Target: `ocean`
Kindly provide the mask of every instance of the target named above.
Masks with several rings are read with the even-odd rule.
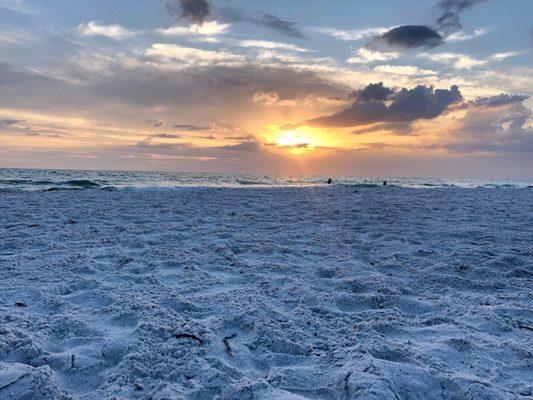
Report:
[[[131,171],[99,171],[77,170],[35,169],[7,169],[0,169],[0,190],[59,190],[94,189],[146,188],[199,187],[229,187],[234,188],[257,187],[296,187],[319,186],[327,185],[328,176],[234,174],[170,172]],[[447,178],[379,177],[355,177],[343,176],[333,178],[333,185],[372,186],[381,186],[385,180],[388,185],[413,188],[445,188],[449,187],[472,188],[486,187],[491,188],[533,188],[533,183],[504,180],[459,179]]]

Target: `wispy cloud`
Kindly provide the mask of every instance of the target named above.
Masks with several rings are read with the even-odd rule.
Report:
[[[292,21],[285,20],[275,15],[265,13],[258,19],[252,21],[257,24],[262,25],[275,30],[287,36],[300,39],[305,38],[305,37],[299,28],[297,23]]]
[[[34,9],[24,0],[0,0],[0,8],[2,8],[22,13],[29,13],[34,11]]]
[[[440,30],[446,35],[462,29],[462,26],[460,20],[460,14],[466,10],[471,8],[477,5],[489,1],[487,0],[440,0],[437,5],[437,7],[439,14],[436,22]]]
[[[179,45],[156,43],[145,51],[145,56],[175,61],[180,64],[187,65],[207,66],[208,65],[231,65],[237,63],[241,63],[245,61],[244,56],[234,54],[224,51],[214,51],[188,47],[184,47]]]
[[[226,24],[220,23],[216,21],[209,21],[202,24],[193,24],[189,26],[175,26],[164,29],[157,29],[156,33],[166,36],[190,36],[194,35],[209,36],[213,36],[222,35],[228,32],[232,24]]]
[[[87,23],[83,23],[78,26],[78,32],[83,36],[102,36],[111,38],[117,40],[122,40],[135,35],[135,32],[127,29],[118,24],[106,25],[99,21],[91,21]]]
[[[434,75],[438,74],[435,71],[427,69],[421,69],[415,66],[399,65],[380,65],[375,68],[375,71],[390,74],[409,76]]]
[[[16,125],[20,123],[25,122],[24,120],[15,119],[11,118],[3,118],[5,119],[0,119],[0,128],[7,128]]]
[[[262,40],[244,40],[236,43],[240,46],[243,47],[270,49],[284,50],[296,52],[308,52],[309,50],[290,44],[281,42],[277,42]]]
[[[9,30],[0,30],[0,44],[21,44],[25,42],[31,41],[35,39],[34,36],[27,32],[22,30],[15,30],[11,29]]]
[[[318,28],[314,28],[313,31],[331,36],[340,40],[347,41],[357,41],[366,38],[374,36],[383,34],[392,28],[388,27],[388,28],[383,27],[369,28],[354,30],[343,30],[335,28],[327,27],[320,27]]]
[[[521,55],[525,53],[525,51],[507,51],[509,52],[504,52],[496,53],[491,56],[490,57],[491,60],[500,61],[498,60],[503,60],[507,58]]]
[[[480,66],[487,64],[492,61],[500,61],[510,57],[516,56],[521,54],[524,52],[516,51],[496,53],[485,58],[475,58],[465,54],[453,53],[423,53],[419,54],[419,57],[428,59],[435,62],[445,64],[451,66],[456,69],[464,69],[468,70]]]
[[[401,54],[398,52],[383,52],[367,49],[369,48],[361,48],[356,51],[356,55],[353,56],[346,60],[347,63],[354,64],[368,63],[372,62],[381,61],[386,61],[398,58]]]
[[[469,34],[467,34],[463,32],[455,32],[446,37],[446,41],[449,42],[467,41],[484,35],[488,33],[490,29],[483,28],[479,28],[481,29],[476,29],[473,33]]]

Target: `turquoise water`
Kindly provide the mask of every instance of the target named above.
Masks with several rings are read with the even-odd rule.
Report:
[[[0,189],[31,190],[93,189],[167,187],[294,187],[327,185],[327,176],[301,176],[291,175],[283,176],[240,174],[189,173],[167,172],[102,171],[57,170],[38,169],[0,169]],[[382,185],[385,180],[389,185],[416,188],[455,187],[474,188],[478,187],[513,188],[533,187],[531,183],[520,182],[467,179],[391,177],[333,177],[333,184],[339,184],[359,186],[373,186]]]

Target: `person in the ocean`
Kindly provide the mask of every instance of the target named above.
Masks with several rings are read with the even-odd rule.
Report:
[[[332,178],[329,178],[327,182],[329,184],[333,183],[332,182]]]
[[[387,181],[383,181],[383,186],[387,186]]]

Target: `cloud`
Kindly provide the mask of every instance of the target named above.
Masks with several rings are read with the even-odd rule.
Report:
[[[0,8],[2,8],[21,13],[29,13],[33,11],[33,8],[30,7],[25,0],[0,0]]]
[[[313,119],[307,122],[312,126],[335,127],[348,127],[376,123],[386,123],[409,122],[421,119],[432,119],[442,114],[450,105],[464,100],[457,86],[453,86],[448,90],[419,85],[412,89],[402,89],[398,91],[393,91],[380,83],[369,85],[363,89],[355,92],[353,96],[356,100],[351,107],[334,114]]]
[[[224,34],[228,31],[232,24],[222,24],[216,21],[208,21],[201,24],[193,24],[189,26],[175,26],[164,29],[156,29],[156,33],[160,34],[164,36],[192,36],[196,35],[205,36],[215,36]]]
[[[530,97],[529,96],[523,95],[510,95],[501,93],[503,94],[489,97],[485,97],[479,98],[472,102],[471,104],[476,107],[499,107],[517,103],[521,103]]]
[[[153,125],[153,127],[158,128],[164,125],[165,123],[164,121],[154,120],[149,120],[145,121]]]
[[[227,140],[244,141],[250,141],[255,140],[255,136],[251,135],[246,135],[242,136],[233,136],[224,138]]]
[[[236,43],[242,47],[257,48],[266,49],[285,50],[295,52],[308,52],[309,50],[290,44],[279,42],[270,41],[262,40],[244,40]]]
[[[463,28],[460,21],[460,15],[463,11],[489,0],[440,0],[437,6],[439,13],[436,22],[440,30],[446,34],[450,34]]]
[[[217,10],[219,15],[226,21],[234,23],[240,23],[245,22],[253,25],[262,26],[273,30],[286,36],[299,39],[307,38],[305,36],[299,28],[297,23],[292,21],[286,20],[272,14],[266,13],[261,14],[258,16],[250,16],[242,14],[241,11],[234,8],[226,7],[218,7]]]
[[[351,133],[355,135],[361,135],[381,131],[385,131],[396,134],[405,135],[410,134],[412,130],[411,126],[411,122],[397,122],[395,123],[382,123],[362,128],[355,129]]]
[[[358,101],[362,102],[381,101],[386,101],[394,94],[394,90],[390,88],[384,86],[383,82],[378,82],[380,83],[370,84],[362,89],[356,90],[349,94],[349,98]]]
[[[262,151],[263,147],[263,146],[258,140],[254,139],[253,140],[249,140],[233,145],[229,145],[217,147],[217,149],[221,150],[230,151],[257,152],[258,152]]]
[[[458,121],[455,126],[449,129],[439,146],[454,152],[471,153],[493,153],[498,152],[529,153],[533,152],[533,135],[532,112],[521,103],[527,96],[511,96],[502,94],[492,97],[475,100],[466,115]],[[493,107],[499,107],[496,113]]]
[[[102,36],[111,38],[117,40],[121,40],[132,36],[136,33],[129,30],[119,25],[120,24],[105,25],[98,21],[92,21],[80,24],[77,29],[79,33],[83,36]]]
[[[382,73],[409,76],[436,75],[436,71],[425,69],[421,69],[415,66],[393,65],[379,65],[374,70]]]
[[[253,94],[252,101],[255,103],[261,103],[267,105],[273,105],[277,103],[279,99],[279,96],[277,92],[265,92],[261,91]]]
[[[166,7],[167,13],[171,16],[177,19],[185,19],[195,24],[203,24],[207,18],[211,15],[212,11],[211,4],[208,0],[180,0],[178,1],[171,1],[167,2]]]
[[[457,41],[468,40],[482,35],[486,33],[487,29],[479,29],[475,31],[473,35],[466,35],[458,32],[462,27],[460,20],[460,14],[465,10],[473,7],[488,0],[440,0],[436,7],[438,12],[436,23],[436,28],[425,25],[407,25],[395,27],[387,31],[376,36],[370,45],[377,44],[384,44],[390,47],[402,49],[427,48],[432,48],[440,45],[447,41]]]
[[[457,69],[470,69],[474,67],[483,65],[487,63],[487,60],[479,59],[474,58],[467,55],[454,53],[434,53],[430,54],[426,53],[422,53],[418,56],[421,57],[426,58],[439,63],[448,64],[452,66]]]
[[[0,128],[8,128],[14,125],[18,124],[22,122],[26,122],[23,120],[14,119],[10,118],[5,118],[7,119],[0,119]]]
[[[20,30],[8,29],[10,30],[0,30],[0,44],[4,44],[19,45],[26,42],[34,41],[35,37],[26,31]]]
[[[150,136],[153,138],[171,139],[178,139],[182,136],[175,134],[159,133],[161,134],[155,134]]]
[[[176,142],[170,143],[167,142],[163,143],[158,143],[153,139],[158,136],[149,136],[144,139],[136,144],[137,147],[142,148],[151,148],[167,150],[190,148],[192,144],[183,142],[177,143]]]
[[[426,58],[432,61],[453,66],[456,69],[471,69],[475,67],[484,65],[492,61],[500,61],[510,57],[516,56],[522,54],[522,52],[514,51],[497,53],[485,58],[475,58],[464,54],[454,53],[420,53],[417,57]]]
[[[190,132],[199,131],[203,131],[208,130],[211,128],[207,126],[202,126],[187,124],[176,124],[172,127],[178,129]]]
[[[280,149],[290,150],[301,149],[307,149],[311,147],[311,143],[301,142],[303,143],[287,144],[271,143],[267,143],[266,146],[270,147],[274,147]],[[322,146],[317,146],[319,147],[312,146],[315,148],[320,148],[324,149],[328,147]]]
[[[242,56],[223,51],[218,51],[204,50],[196,48],[184,47],[179,45],[156,43],[145,51],[145,55],[149,57],[161,58],[168,60],[172,60],[184,66],[197,66],[220,65],[228,65],[245,62],[245,58]]]
[[[490,60],[498,61],[503,60],[510,57],[518,56],[525,53],[525,51],[507,51],[509,52],[504,52],[496,53],[491,56],[490,55]]]
[[[430,27],[423,25],[406,25],[402,26],[396,27],[375,38],[373,43],[383,43],[390,47],[404,49],[410,49],[424,47],[430,48],[435,47],[443,43],[444,39],[437,31]]]
[[[373,50],[366,48],[359,48],[356,53],[357,55],[349,58],[345,62],[352,64],[363,63],[367,63],[379,61],[386,61],[398,58],[401,54],[397,52],[381,52]]]
[[[257,24],[262,25],[277,31],[287,36],[301,39],[305,37],[301,31],[297,28],[297,23],[292,21],[284,20],[274,15],[265,13],[261,17],[260,19],[256,19],[255,22]]]
[[[211,134],[207,136],[195,136],[193,137],[197,139],[210,140],[215,140],[218,138],[212,134]]]
[[[484,28],[480,28],[475,30],[474,33],[470,34],[466,34],[462,32],[455,32],[451,34],[446,37],[446,41],[449,42],[465,41],[473,39],[484,35],[489,32],[489,30]]]
[[[335,28],[329,28],[314,28],[313,31],[331,36],[340,40],[347,41],[357,41],[366,38],[384,34],[392,28],[385,28],[381,27],[375,28],[370,28],[355,30],[343,30]]]

